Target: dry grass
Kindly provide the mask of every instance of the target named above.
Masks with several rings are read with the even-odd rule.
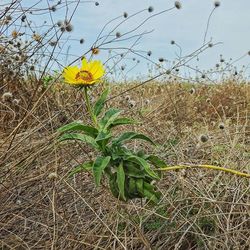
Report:
[[[15,97],[1,102],[0,148],[1,152],[0,203],[0,235],[2,249],[163,249],[248,249],[250,243],[249,239],[250,215],[249,179],[243,179],[232,175],[205,170],[192,170],[167,173],[158,185],[164,196],[158,206],[152,207],[139,200],[128,203],[119,202],[110,195],[104,182],[100,189],[95,189],[91,174],[83,173],[70,180],[67,175],[74,165],[94,155],[84,145],[58,146],[55,141],[57,128],[75,118],[87,121],[83,99],[80,93],[57,84],[48,89],[36,86],[40,83],[30,82],[16,84],[14,89],[1,88],[1,95],[7,91],[11,91]],[[143,122],[130,129],[145,131],[161,145],[155,149],[147,148],[158,153],[170,164],[193,163],[198,164],[205,163],[218,165],[249,172],[250,162],[250,126],[249,122],[250,108],[250,85],[230,82],[217,85],[197,85],[170,83],[154,83],[143,86],[109,101],[107,105],[121,107],[129,114]],[[132,85],[116,85],[111,88],[113,96]],[[130,108],[131,101],[126,101],[126,95],[130,95],[131,100],[135,101],[135,107]],[[13,98],[21,99],[19,104],[12,103]],[[209,140],[205,142],[200,141],[203,134]],[[139,147],[137,142],[130,147]]]

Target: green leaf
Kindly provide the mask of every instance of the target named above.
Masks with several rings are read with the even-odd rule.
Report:
[[[104,170],[108,165],[110,161],[111,157],[110,156],[104,157],[100,156],[98,157],[97,157],[93,165],[93,173],[95,181],[96,186],[98,187],[100,184],[102,174]]]
[[[146,160],[148,156],[145,152],[144,150],[139,150],[136,154],[137,156],[142,158]]]
[[[132,198],[138,197],[138,195],[136,185],[136,179],[134,178],[129,178],[129,182],[128,191],[129,197]]]
[[[153,155],[149,155],[146,159],[148,161],[157,168],[163,168],[167,166],[167,164],[157,156]],[[161,171],[158,172],[159,177],[163,176],[162,175]]]
[[[144,189],[143,192],[144,197],[148,198],[149,201],[155,203],[156,205],[159,201],[159,198],[156,197],[158,196],[154,195],[156,194],[146,189]]]
[[[153,155],[149,155],[147,158],[147,160],[151,162],[154,166],[158,168],[162,168],[167,166],[167,164],[157,156]]]
[[[129,156],[126,160],[137,163],[137,164],[141,165],[149,176],[154,179],[160,179],[158,175],[152,170],[148,162],[142,158],[141,158],[137,156]]]
[[[99,146],[93,138],[87,135],[76,133],[69,133],[71,134],[66,134],[62,135],[59,139],[60,143],[61,141],[70,140],[79,140],[88,144],[89,144],[96,149],[99,149]]]
[[[144,194],[143,181],[144,183],[143,179],[136,179],[136,186],[137,190],[139,193],[139,194],[143,195]]]
[[[109,129],[108,128],[113,122],[120,114],[121,112],[120,110],[111,108],[111,109],[107,111],[102,119],[101,118],[100,125],[101,129],[105,131],[105,130]]]
[[[116,174],[114,174],[110,176],[109,179],[109,186],[112,193],[114,197],[118,198],[119,196],[119,192],[116,180],[117,180],[117,178]]]
[[[125,192],[125,175],[123,167],[123,162],[121,162],[118,167],[117,172],[117,182],[119,190],[119,194],[121,198],[125,201],[126,201]]]
[[[74,168],[69,174],[68,177],[71,177],[80,172],[84,171],[84,170],[88,171],[92,169],[93,162],[91,162],[93,161],[89,162],[78,165],[75,167]]]
[[[154,145],[156,144],[148,137],[143,134],[141,134],[134,132],[126,132],[124,133],[119,137],[111,142],[115,145],[116,144],[120,144],[128,141],[133,139],[137,139],[144,140],[153,144]]]
[[[129,118],[116,118],[110,125],[110,127],[113,127],[121,125],[135,124],[138,123],[134,120]]]
[[[127,176],[132,177],[143,178],[145,177],[145,173],[144,172],[140,167],[141,166],[137,164],[132,162],[124,162],[124,170]]]
[[[111,148],[112,159],[115,160],[119,158],[123,158],[124,156],[127,157],[133,154],[132,153],[130,150],[123,146],[117,146],[119,147],[114,146],[112,147]]]
[[[109,93],[109,89],[108,89],[104,90],[104,91],[96,102],[93,109],[93,112],[95,116],[98,116],[101,112],[104,106],[106,100]]]
[[[143,189],[144,195],[144,196],[148,198],[149,200],[155,202],[153,203],[158,203],[161,196],[161,193],[155,191],[155,187],[152,185],[146,182],[143,183],[144,191]]]
[[[110,139],[111,137],[112,139],[112,135],[113,134],[102,131],[100,131],[97,137],[96,136],[96,141],[98,144],[99,145],[102,147],[105,147],[109,141]]]
[[[95,128],[91,126],[86,125],[80,122],[81,121],[75,121],[77,122],[73,122],[59,128],[57,131],[61,133],[63,132],[76,131],[83,131],[85,134],[90,136],[94,138],[97,136],[98,132],[99,131]]]

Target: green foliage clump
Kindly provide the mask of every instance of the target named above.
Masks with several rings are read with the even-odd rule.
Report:
[[[64,141],[77,140],[89,145],[98,152],[96,159],[93,161],[83,163],[75,167],[69,176],[71,176],[85,170],[92,171],[97,188],[100,185],[103,174],[108,178],[109,187],[114,197],[124,201],[136,198],[145,198],[154,203],[158,203],[161,195],[153,182],[160,179],[161,175],[152,168],[158,169],[167,165],[156,155],[148,155],[142,150],[136,152],[127,148],[124,143],[130,142],[135,139],[142,140],[153,145],[156,145],[150,138],[145,135],[131,131],[126,131],[115,137],[111,131],[118,126],[132,124],[136,122],[129,118],[121,117],[121,110],[113,108],[103,112],[105,102],[107,98],[109,91],[105,90],[96,102],[92,107],[89,102],[87,92],[87,88],[85,88],[85,94],[87,105],[93,121],[94,125],[87,125],[81,122],[75,121],[60,128],[59,131],[61,134],[59,141]]]

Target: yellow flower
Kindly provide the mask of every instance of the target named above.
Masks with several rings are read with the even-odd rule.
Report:
[[[82,60],[82,65],[80,69],[76,66],[69,66],[65,68],[63,72],[63,76],[66,82],[69,84],[77,86],[86,86],[91,85],[95,83],[103,76],[105,72],[103,64],[99,61],[92,61],[88,62],[85,57]]]

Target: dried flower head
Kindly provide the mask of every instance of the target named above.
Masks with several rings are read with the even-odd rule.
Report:
[[[21,100],[19,99],[15,99],[17,98],[13,99],[13,103],[16,105],[19,105]]]
[[[97,55],[99,54],[100,50],[99,48],[95,47],[94,46],[91,50],[92,54]]]
[[[73,30],[73,25],[71,23],[67,23],[65,26],[65,30],[68,32],[74,31]]]
[[[177,9],[181,9],[182,6],[180,1],[175,1],[175,6]]]
[[[209,140],[209,136],[204,134],[202,134],[201,136],[200,134],[199,140],[203,143],[207,142]]]
[[[18,37],[19,33],[15,30],[13,30],[11,34],[14,39],[16,39]]]
[[[190,94],[194,94],[195,92],[195,88],[191,88],[190,90]]]
[[[21,21],[24,22],[26,19],[26,15],[24,15],[21,17]]]
[[[148,7],[148,12],[150,13],[154,11],[154,8],[151,6]]]
[[[57,20],[57,25],[58,27],[62,27],[63,23],[63,22],[59,20],[58,22]]]
[[[125,98],[126,101],[128,101],[132,98],[128,95],[126,95]]]
[[[218,128],[222,130],[225,129],[225,126],[223,122],[221,122],[218,127],[220,127]]]
[[[134,108],[136,106],[136,102],[134,100],[130,100],[128,103],[129,108]]]
[[[13,18],[9,15],[7,15],[6,18],[6,20],[11,21],[12,19]]]
[[[50,46],[55,47],[57,43],[57,41],[50,41],[49,44]]]
[[[214,4],[215,8],[219,7],[220,5],[220,1],[214,1]]]
[[[13,94],[10,92],[5,92],[2,96],[2,101],[4,102],[9,101],[13,98]]]
[[[53,12],[57,11],[56,10],[56,6],[52,6],[48,9],[51,10]]]
[[[42,38],[41,37],[39,34],[35,33],[32,35],[32,37],[35,41],[40,42]]]
[[[31,65],[30,68],[31,71],[34,71],[35,70],[35,66],[33,65]]]
[[[52,180],[58,178],[58,177],[57,173],[53,172],[49,174],[48,177],[48,178]]]
[[[121,37],[121,33],[120,32],[116,32],[116,38],[120,38]]]

